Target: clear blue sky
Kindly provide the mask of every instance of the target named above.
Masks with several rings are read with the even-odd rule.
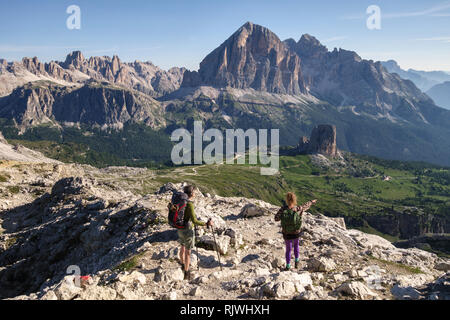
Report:
[[[364,58],[376,60],[396,59],[403,68],[413,68],[427,70],[450,70],[450,1],[442,0],[315,0],[311,1],[293,0],[166,0],[162,1],[152,0],[69,0],[0,0],[0,57],[9,60],[19,60],[24,56],[38,56],[42,61],[63,60],[68,53],[74,50],[81,50],[86,56],[118,54],[123,61],[151,61],[165,69],[175,66],[184,66],[190,69],[196,69],[203,58],[248,20],[267,27],[282,39],[291,38],[298,40],[302,34],[307,33],[315,36],[330,49],[337,47],[356,51]],[[382,30],[371,30],[366,27],[367,7],[374,4],[380,6],[382,14]],[[67,7],[73,4],[81,7],[81,30],[67,30]]]

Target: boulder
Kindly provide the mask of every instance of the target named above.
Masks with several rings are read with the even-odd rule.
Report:
[[[197,297],[201,296],[203,292],[202,291],[201,287],[196,287],[192,289],[191,289],[189,294],[191,295],[189,296]]]
[[[120,282],[127,283],[138,283],[142,285],[143,285],[146,283],[146,279],[145,275],[137,271],[133,271],[131,274],[127,274],[119,275],[118,279]]]
[[[220,254],[225,255],[227,254],[229,245],[231,240],[232,239],[228,236],[222,236],[216,235],[214,239],[214,236],[208,234],[203,236],[198,239],[198,241],[197,245],[208,250],[218,250]]]
[[[242,209],[240,213],[240,217],[245,218],[253,218],[263,216],[267,214],[268,213],[266,209],[260,207],[253,204],[246,204]]]
[[[71,300],[81,293],[82,290],[81,287],[76,285],[76,277],[74,276],[66,276],[55,289],[54,292],[58,299],[59,300]]]
[[[161,267],[159,267],[156,272],[155,274],[154,281],[157,282],[162,282],[166,283],[176,281],[183,281],[184,279],[184,273],[182,269],[181,268],[171,269],[165,269]]]
[[[369,299],[377,297],[377,294],[370,289],[364,284],[362,282],[356,281],[350,281],[352,282],[347,282],[343,284],[336,289],[336,292],[342,294],[350,296],[354,298],[363,299]]]
[[[115,300],[117,295],[116,291],[114,289],[107,287],[95,286],[91,286],[86,289],[87,290],[82,291],[79,297],[77,298],[80,300]]]
[[[164,295],[163,295],[162,299],[165,300],[173,300],[171,301],[177,300],[178,295],[177,292],[178,291],[172,291],[168,293]]]
[[[450,262],[448,261],[444,261],[446,262],[441,262],[436,264],[435,267],[436,270],[443,271],[445,272],[450,271]]]
[[[405,287],[399,286],[397,283],[391,290],[392,295],[398,300],[417,300],[421,297],[421,293],[419,291],[414,288],[410,286],[409,287]]]
[[[334,269],[336,266],[335,262],[332,259],[324,257],[321,257],[317,258],[312,258],[307,261],[307,266],[309,271],[316,272],[328,272]]]

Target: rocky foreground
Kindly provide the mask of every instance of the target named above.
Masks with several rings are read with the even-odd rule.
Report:
[[[56,164],[30,164],[1,162],[0,175],[9,178],[0,183],[0,266],[0,298],[57,300],[86,299],[327,299],[450,299],[450,262],[430,253],[417,249],[399,249],[383,238],[354,230],[347,230],[343,219],[305,213],[301,245],[301,264],[298,270],[284,271],[284,245],[278,224],[273,217],[279,207],[258,200],[242,198],[228,198],[207,194],[199,194],[195,200],[196,212],[201,220],[213,219],[222,268],[219,263],[211,230],[199,229],[198,260],[195,250],[192,259],[194,277],[193,281],[185,281],[178,259],[177,233],[166,224],[166,206],[174,189],[180,189],[181,185],[166,184],[155,194],[139,195],[107,179],[96,179],[93,173],[99,170],[85,166]],[[120,169],[109,168],[102,171],[126,177],[139,174],[139,169],[124,168]],[[20,192],[14,192],[13,185],[21,185]]]

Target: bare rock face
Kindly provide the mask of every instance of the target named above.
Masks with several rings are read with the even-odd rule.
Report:
[[[313,36],[306,34],[297,42],[292,39],[284,41],[285,45],[298,54],[301,60],[301,66],[306,85],[311,94],[336,106],[356,106],[357,113],[361,111],[376,115],[390,117],[398,117],[414,122],[441,122],[438,115],[440,112],[429,97],[423,93],[410,81],[401,79],[399,75],[388,72],[381,63],[363,59],[355,52],[342,49],[330,51]]]
[[[282,94],[297,94],[306,93],[300,66],[300,58],[285,46],[276,35],[266,28],[248,22],[243,26],[219,47],[207,56],[201,63],[199,72],[188,72],[184,78],[182,86],[191,87],[202,85],[207,85],[219,87],[230,87],[243,89],[250,88],[257,90]]]
[[[167,71],[163,70],[149,62],[143,62],[137,61],[130,63],[123,63],[117,55],[111,57],[93,57],[86,59],[80,51],[75,51],[68,55],[65,61],[62,65],[65,69],[77,70],[98,81],[106,81],[117,84],[140,91],[153,96],[159,96],[174,91],[180,87],[183,75],[186,70],[185,68],[172,68]]]
[[[334,157],[337,155],[336,134],[336,127],[332,125],[319,125],[313,129],[311,136],[309,140],[305,137],[301,137],[300,142],[298,148],[299,153],[315,154],[317,153],[326,155]]]
[[[120,128],[123,124],[129,121],[142,122],[151,127],[160,127],[165,123],[161,115],[158,102],[147,95],[127,89],[93,81],[79,88],[72,88],[64,87],[48,82],[37,82],[27,84],[14,90],[12,94],[0,100],[0,117],[14,120],[20,128],[24,128],[45,123],[64,122],[94,124]]]
[[[65,62],[52,61],[48,63],[43,63],[39,61],[37,57],[32,58],[24,57],[21,62],[15,62],[9,63],[5,60],[0,60],[0,96],[8,95],[15,89],[29,82],[46,81],[50,81],[61,85],[80,86],[92,80],[109,82],[130,89],[136,90],[152,96],[161,96],[174,91],[180,87],[186,69],[174,67],[166,71],[154,65],[150,62],[141,62],[137,61],[130,63],[122,62],[118,56],[108,57],[93,57],[87,58],[79,51],[75,51],[67,55]]]

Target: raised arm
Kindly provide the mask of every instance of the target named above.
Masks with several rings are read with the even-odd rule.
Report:
[[[312,206],[317,203],[317,200],[313,200],[303,204],[303,205],[297,207],[298,211],[302,213],[310,209],[311,207]]]

